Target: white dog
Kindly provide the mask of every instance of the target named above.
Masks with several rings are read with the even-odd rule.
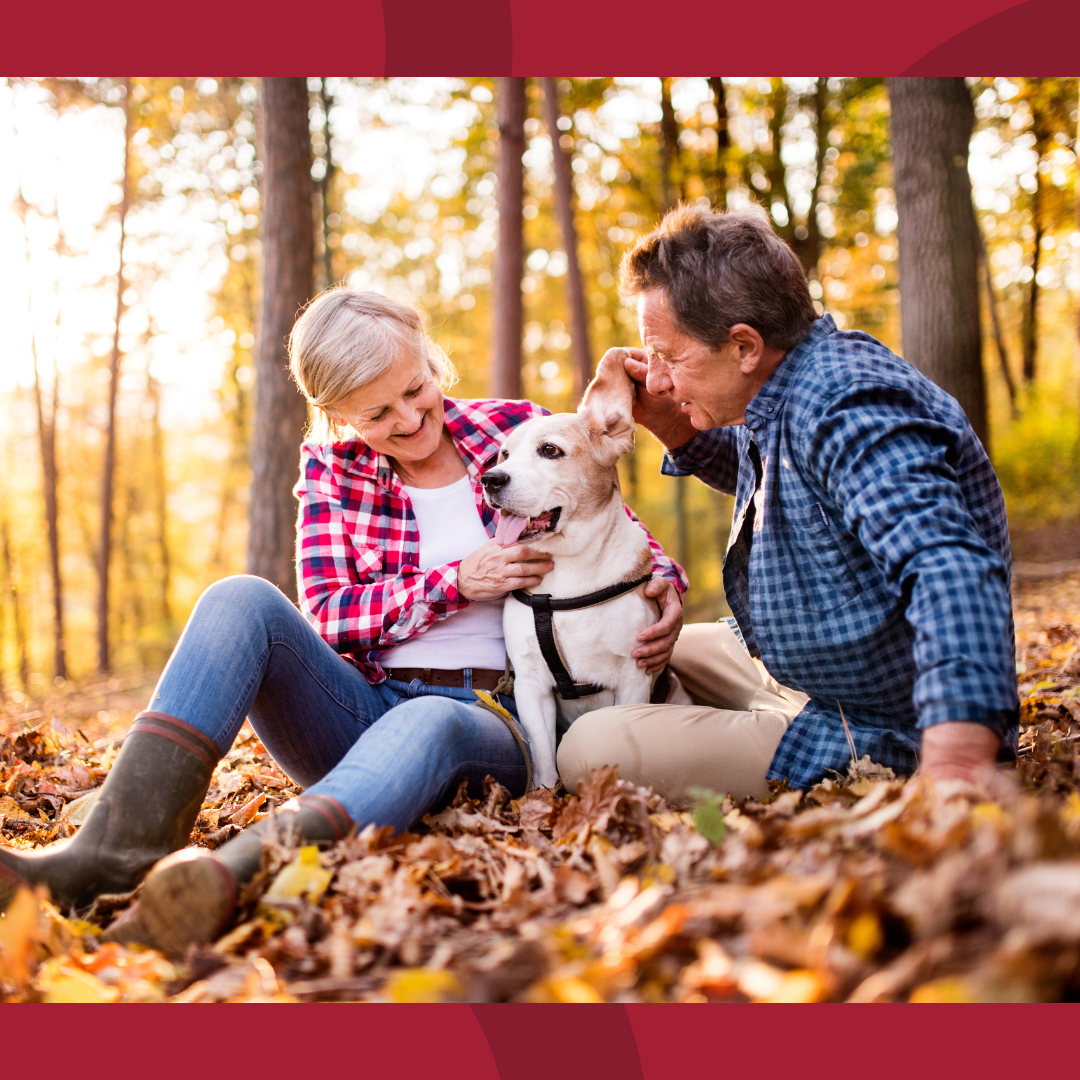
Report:
[[[521,541],[554,557],[555,567],[532,593],[507,597],[503,613],[506,649],[515,671],[515,696],[522,725],[531,747],[534,784],[550,787],[557,781],[556,734],[584,713],[615,704],[649,703],[657,675],[650,676],[631,656],[638,633],[658,620],[658,604],[643,593],[652,568],[647,533],[627,515],[621,496],[616,462],[634,447],[633,388],[617,349],[605,355],[576,413],[536,418],[520,426],[507,438],[496,465],[482,477],[487,503],[501,512],[495,539],[504,546]],[[553,612],[533,613],[540,593],[551,596]],[[561,611],[558,599],[594,600],[592,604]]]

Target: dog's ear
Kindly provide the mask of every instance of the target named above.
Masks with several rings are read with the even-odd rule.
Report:
[[[613,349],[604,354],[594,378],[587,388],[577,412],[588,421],[591,436],[600,449],[600,457],[609,465],[634,449],[634,423],[632,412],[635,395],[633,382],[623,366],[624,350]]]

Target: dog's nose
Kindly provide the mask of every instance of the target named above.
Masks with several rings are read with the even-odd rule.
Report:
[[[487,471],[481,478],[481,482],[486,492],[492,494],[499,491],[507,485],[510,479],[509,475],[505,472],[498,469]]]

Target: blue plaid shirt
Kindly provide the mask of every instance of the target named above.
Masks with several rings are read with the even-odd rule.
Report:
[[[1004,500],[991,463],[956,400],[868,334],[838,331],[831,317],[825,314],[780,364],[746,409],[746,425],[705,430],[664,459],[664,474],[694,476],[737,499],[724,570],[725,593],[746,645],[779,682],[808,694],[810,701],[788,728],[772,760],[768,776],[807,789],[832,770],[844,772],[851,756],[838,706],[842,706],[858,753],[909,776],[917,766],[922,729],[947,721],[976,721],[1003,738],[1003,757],[1016,749],[1018,709],[1010,587],[1010,553]]]

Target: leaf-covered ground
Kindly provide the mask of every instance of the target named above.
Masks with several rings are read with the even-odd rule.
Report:
[[[852,1001],[1071,1000],[1080,996],[1080,575],[1018,584],[1016,598],[1018,656],[1023,707],[1020,764],[1000,773],[991,792],[894,779],[864,762],[805,795],[779,789],[769,801],[673,806],[605,770],[573,797],[541,792],[515,803],[494,783],[480,802],[460,796],[412,834],[395,836],[370,828],[324,852],[268,849],[263,874],[236,926],[216,943],[180,957],[98,941],[99,931],[133,900],[107,897],[81,918],[57,911],[43,895],[21,892],[0,923],[0,999],[61,1001],[446,1000],[497,1001]],[[147,693],[135,678],[90,685],[34,706],[9,706],[0,749],[0,828],[5,843],[32,847],[71,834],[117,753],[118,738]],[[192,841],[213,848],[296,792],[248,729],[217,769]]]

